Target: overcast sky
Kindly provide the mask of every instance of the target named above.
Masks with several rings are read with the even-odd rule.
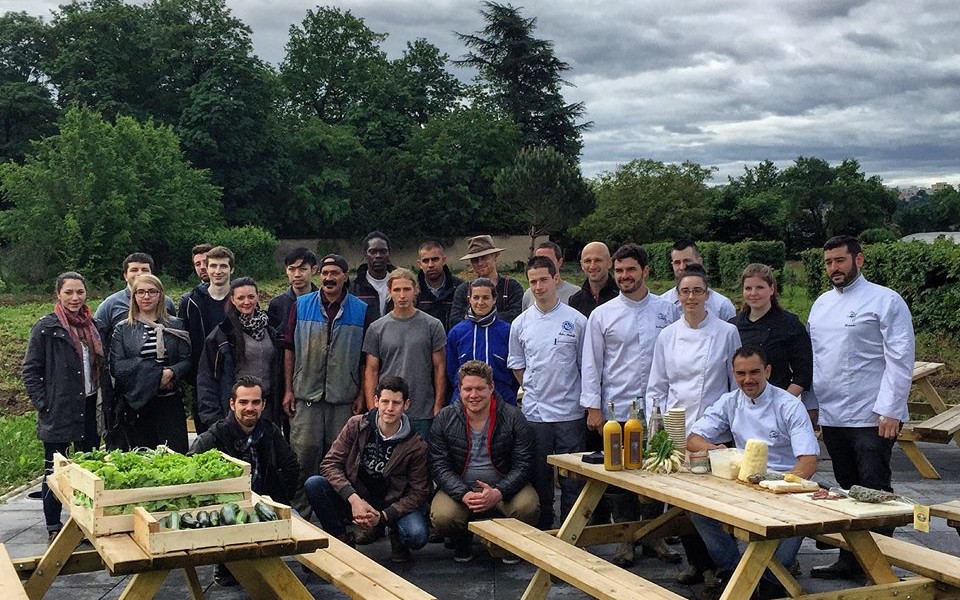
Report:
[[[688,160],[720,169],[713,181],[720,182],[767,158],[785,167],[799,155],[821,157],[835,164],[847,156],[857,158],[868,175],[880,175],[888,185],[960,183],[960,37],[957,33],[957,0],[745,0],[721,3],[714,0],[598,0],[591,2],[560,0],[529,0],[512,4],[537,19],[537,36],[555,41],[556,55],[573,67],[566,77],[576,86],[564,89],[568,101],[584,101],[592,128],[584,135],[583,170],[589,176],[638,157],[673,162]],[[454,32],[473,33],[483,27],[478,3],[450,0],[357,0],[324,3],[353,11],[374,31],[390,34],[383,47],[391,57],[398,57],[407,42],[423,36],[455,59],[465,53]],[[252,28],[255,53],[275,65],[282,61],[289,27],[300,22],[312,4],[294,0],[227,0],[228,7]],[[45,16],[59,3],[46,0],[0,0],[0,10],[21,10]],[[459,77],[470,77],[461,70],[451,67]]]

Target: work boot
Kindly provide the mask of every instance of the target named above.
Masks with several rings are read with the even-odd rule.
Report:
[[[454,560],[458,563],[466,563],[473,560],[472,538],[472,534],[468,532],[460,537],[452,538],[454,545]]]
[[[689,565],[677,575],[677,582],[684,585],[696,585],[704,582],[704,573],[702,572],[692,565]]]
[[[811,568],[810,576],[814,578],[832,580],[842,579],[853,580],[864,578],[864,572],[852,553],[841,549],[837,561],[829,565]]]
[[[385,526],[381,523],[369,529],[363,529],[356,535],[355,542],[358,545],[368,545],[375,542],[385,535]]]
[[[678,553],[668,548],[662,539],[654,541],[642,541],[642,549],[643,556],[656,557],[665,563],[674,564],[679,564],[682,560],[682,556]]]
[[[639,518],[638,502],[634,494],[625,493],[621,494],[609,494],[605,495],[608,501],[613,522],[623,522],[634,521]],[[611,561],[615,565],[624,568],[632,566],[636,558],[634,541],[630,541],[619,544]]]
[[[619,544],[611,560],[612,563],[619,567],[624,568],[632,566],[635,560],[635,543],[631,541]]]
[[[404,563],[409,561],[411,556],[410,549],[402,543],[397,533],[391,530],[390,534],[391,552],[390,561],[396,563]]]

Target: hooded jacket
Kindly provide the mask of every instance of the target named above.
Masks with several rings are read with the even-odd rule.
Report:
[[[492,367],[495,391],[507,403],[516,406],[519,383],[507,365],[510,325],[497,317],[489,326],[483,327],[469,320],[462,321],[453,327],[448,334],[446,349],[446,363],[447,377],[453,389],[453,400],[459,398],[458,379],[457,374],[459,367],[469,360],[481,360]]]
[[[210,284],[202,283],[192,290],[181,301],[179,317],[183,322],[184,328],[189,332],[191,348],[191,368],[187,376],[187,381],[192,385],[196,385],[197,370],[206,337],[223,321],[226,298],[220,301],[214,300],[209,294],[208,288]]]
[[[438,319],[443,325],[446,332],[451,331],[450,317],[455,291],[463,281],[453,275],[448,266],[444,264],[444,283],[439,291],[439,295],[435,296],[428,285],[422,270],[418,274],[419,293],[416,302],[416,308]]]

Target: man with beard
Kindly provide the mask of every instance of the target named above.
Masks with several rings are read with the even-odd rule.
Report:
[[[389,312],[389,295],[387,283],[387,275],[395,269],[390,263],[390,252],[389,241],[385,234],[379,231],[372,231],[363,239],[363,247],[366,263],[358,267],[356,275],[350,287],[350,293],[376,309],[375,315],[376,319]]]
[[[320,261],[321,289],[299,297],[290,315],[287,330],[289,334],[284,341],[285,352],[284,369],[286,391],[283,398],[283,408],[290,419],[290,441],[300,460],[299,489],[308,476],[317,474],[322,459],[351,415],[359,413],[363,405],[362,375],[364,370],[362,349],[364,334],[375,318],[376,309],[346,291],[348,264],[342,256],[330,253]],[[300,488],[294,500],[294,505],[304,516],[309,516],[309,505]]]
[[[688,239],[680,239],[674,244],[670,254],[671,264],[675,277],[679,278],[681,274],[691,265],[704,266],[704,260],[695,243]],[[706,306],[707,312],[723,321],[727,321],[736,316],[736,309],[730,300],[715,290],[710,289],[707,297]],[[673,286],[659,296],[670,301],[679,307],[681,303],[678,293],[677,286]]]
[[[487,235],[474,236],[468,240],[468,252],[460,260],[469,261],[475,276],[490,279],[496,287],[496,306],[498,317],[510,324],[522,311],[523,287],[518,281],[504,276],[500,276],[497,270],[497,259],[503,249],[496,247],[491,236]],[[468,286],[465,281],[456,289],[450,314],[450,328],[465,318],[468,306]]]
[[[614,276],[619,292],[618,296],[593,310],[588,320],[583,355],[581,404],[587,411],[588,449],[602,449],[601,430],[606,419],[612,418],[623,424],[630,417],[631,403],[640,400],[637,408],[642,410],[657,337],[664,328],[679,318],[679,311],[672,303],[650,292],[646,284],[650,269],[647,252],[639,245],[631,243],[620,247],[613,256]],[[662,503],[639,504],[636,495],[611,488],[605,499],[616,522],[635,520],[637,516],[653,517],[662,512]],[[672,563],[680,562],[680,555],[666,547],[662,541],[652,542],[644,541],[644,553]],[[632,541],[620,545],[613,559],[617,565],[630,566],[635,558],[635,546]],[[612,401],[615,414],[606,414]]]
[[[195,439],[190,449],[189,454],[201,453],[215,448],[233,457],[251,463],[251,489],[258,494],[267,495],[280,503],[289,503],[297,486],[298,466],[297,456],[285,440],[279,428],[266,418],[261,418],[265,405],[261,380],[252,376],[240,376],[233,387],[229,404],[230,411],[226,417],[215,423],[204,433]],[[219,585],[226,586],[236,585],[236,580],[223,564],[217,566],[214,578]]]
[[[818,400],[823,441],[831,457],[837,484],[846,489],[855,484],[874,489],[892,491],[890,457],[902,422],[908,419],[907,398],[911,389],[914,360],[914,333],[910,311],[901,296],[893,290],[867,281],[860,271],[865,259],[858,240],[851,236],[834,236],[824,244],[824,263],[833,289],[822,294],[814,303],[808,320],[813,350],[814,364],[813,390]],[[852,579],[863,575],[862,569],[851,553],[841,550],[837,563],[812,569],[810,576],[827,579]]]

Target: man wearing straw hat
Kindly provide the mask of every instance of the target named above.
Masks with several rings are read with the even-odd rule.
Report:
[[[496,311],[498,317],[511,323],[522,311],[523,286],[515,280],[498,274],[496,261],[503,249],[495,246],[492,237],[488,235],[473,236],[468,241],[468,251],[460,260],[469,261],[476,276],[490,279],[496,285]],[[468,306],[468,284],[464,281],[455,292],[449,322],[451,328],[465,318]]]

